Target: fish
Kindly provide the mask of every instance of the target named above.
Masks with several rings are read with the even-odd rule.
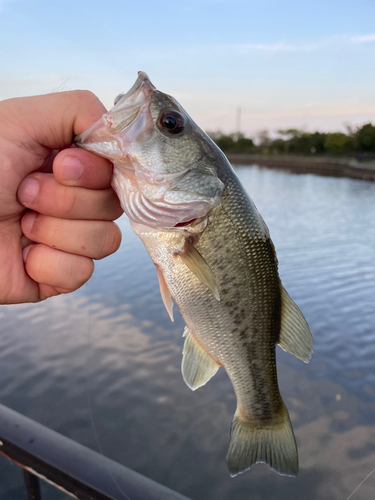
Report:
[[[276,252],[267,226],[224,154],[193,120],[173,97],[156,89],[145,72],[139,72],[137,80],[130,90],[116,98],[112,109],[74,140],[75,145],[112,160],[114,167],[112,185],[136,235],[142,240],[156,268],[162,299],[168,314],[173,322],[173,304],[177,305],[186,325],[181,369],[184,381],[193,391],[205,385],[221,367],[227,372],[236,394],[237,406],[231,426],[227,462],[230,475],[235,476],[262,461],[281,475],[296,476],[299,470],[297,446],[288,411],[279,392],[276,365],[276,345],[307,363],[313,353],[313,341],[309,327],[301,311],[289,296],[280,280]]]

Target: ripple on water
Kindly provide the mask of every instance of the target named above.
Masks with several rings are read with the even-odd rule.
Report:
[[[124,242],[119,252],[97,263],[95,274],[88,284],[72,295],[53,298],[42,304],[3,307],[0,312],[1,402],[97,450],[94,431],[105,454],[197,500],[262,498],[320,500],[346,498],[374,463],[375,409],[375,263],[375,183],[290,174],[253,167],[238,167],[237,172],[267,223],[277,250],[281,278],[289,293],[304,312],[314,336],[315,353],[308,366],[278,348],[278,370],[281,392],[291,413],[300,451],[301,474],[294,482],[271,473],[262,465],[232,481],[227,474],[225,459],[230,424],[236,403],[229,380],[222,368],[207,385],[192,393],[186,386],[180,374],[183,322],[177,312],[175,323],[171,323],[160,298],[155,269],[139,239],[133,233],[125,216],[119,220]]]

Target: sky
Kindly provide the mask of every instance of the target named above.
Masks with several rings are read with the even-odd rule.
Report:
[[[237,109],[241,110],[240,129],[245,135],[255,137],[264,128],[273,133],[280,129],[302,128],[308,131],[344,131],[346,125],[357,126],[370,122],[375,123],[375,0],[191,0],[179,1],[145,0],[95,1],[0,0],[0,99],[46,93],[59,90],[88,89],[97,94],[107,108],[111,107],[116,96],[132,86],[139,70],[146,71],[156,88],[174,96],[199,125],[206,131],[236,132],[238,122]]]

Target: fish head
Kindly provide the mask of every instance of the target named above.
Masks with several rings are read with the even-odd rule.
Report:
[[[156,228],[177,228],[206,217],[210,210],[220,203],[224,185],[217,176],[213,159],[217,155],[216,146],[211,140],[194,122],[186,112],[174,98],[156,89],[144,72],[140,72],[137,80],[131,89],[125,94],[120,94],[115,100],[114,107],[92,126],[74,139],[76,145],[111,160],[115,166],[112,184],[119,197],[122,207],[132,222]]]

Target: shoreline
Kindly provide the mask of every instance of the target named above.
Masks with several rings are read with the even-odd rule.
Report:
[[[226,154],[230,163],[237,164],[251,165],[254,164],[271,168],[290,171],[290,172],[302,174],[311,173],[323,176],[342,177],[371,181],[375,181],[375,168],[369,167],[362,163],[356,163],[338,159],[322,158],[323,157],[314,158],[299,156],[279,156],[248,154]]]

